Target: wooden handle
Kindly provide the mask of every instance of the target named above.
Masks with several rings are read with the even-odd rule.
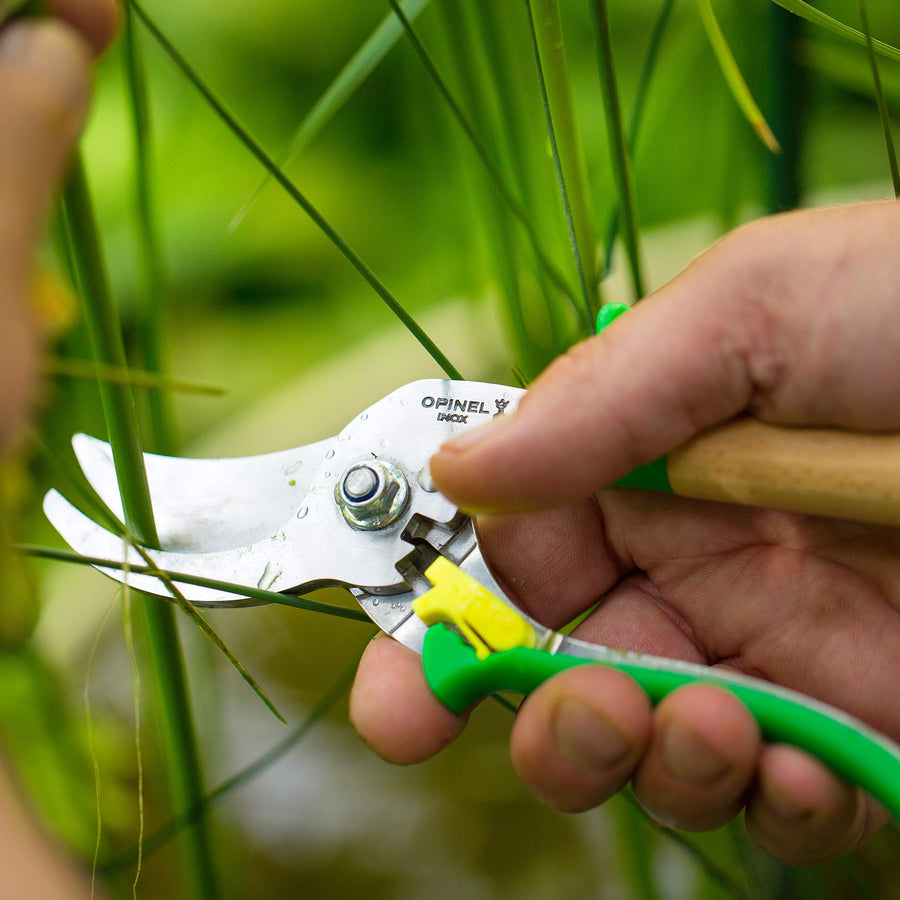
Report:
[[[668,456],[667,471],[673,492],[682,496],[888,525],[900,525],[900,434],[875,434],[823,429],[770,426],[749,418],[740,418],[702,434]]]

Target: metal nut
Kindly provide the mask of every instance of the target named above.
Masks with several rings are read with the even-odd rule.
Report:
[[[406,478],[397,466],[384,460],[373,458],[350,466],[343,474],[335,488],[335,500],[348,524],[356,530],[376,530],[384,528],[396,521],[402,514],[408,504],[410,492]]]

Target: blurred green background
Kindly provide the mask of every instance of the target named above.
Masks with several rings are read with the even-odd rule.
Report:
[[[288,754],[214,805],[217,856],[227,897],[549,897],[888,896],[898,877],[895,831],[842,862],[801,871],[782,867],[747,844],[739,824],[708,836],[673,836],[646,823],[623,798],[587,815],[565,816],[548,811],[521,789],[506,758],[510,713],[490,702],[476,712],[467,734],[435,761],[408,771],[383,764],[352,734],[343,698]],[[186,455],[231,456],[275,450],[329,436],[366,405],[405,381],[441,375],[437,366],[279,186],[271,182],[236,229],[230,223],[263,176],[261,167],[140,28],[151,105],[154,196],[164,264],[165,348],[171,374],[223,388],[222,398],[174,393],[178,433]],[[512,365],[531,378],[579,335],[577,317],[541,277],[520,228],[510,217],[408,41],[402,39],[286,171],[412,313],[467,378],[513,382]],[[765,0],[717,2],[716,13],[748,82],[780,138],[797,129],[777,181],[771,157],[741,117],[719,72],[693,2],[675,2],[649,92],[633,168],[648,284],[657,287],[726,230],[783,202],[785,170],[807,205],[891,196],[887,159],[866,50],[782,12]],[[126,859],[136,840],[138,797],[130,666],[115,585],[80,566],[28,564],[40,608],[23,601],[4,627],[0,727],[17,770],[48,824],[87,861],[94,850],[95,794],[83,696],[93,644],[99,638],[90,684],[93,743],[101,777],[102,837],[100,859],[111,895],[128,895],[135,866]],[[147,11],[242,123],[275,156],[289,143],[293,130],[390,9],[380,0],[340,4],[325,0],[147,0]],[[283,727],[186,621],[182,629],[208,787],[219,784],[286,737],[356,658],[371,633],[369,627],[282,608],[218,611],[209,618],[289,719]],[[431,0],[415,27],[507,176],[523,190],[549,255],[576,284],[540,105],[523,3]],[[112,281],[129,345],[138,344],[145,279],[136,227],[134,133],[125,94],[121,43],[100,63],[94,109],[84,147]],[[589,207],[601,245],[616,204],[588,3],[562,1],[568,62],[587,175]],[[105,434],[95,384],[53,378],[45,385],[39,428],[52,445],[63,450],[74,431]],[[613,1],[609,12],[624,109],[631,107],[660,0]],[[58,478],[38,456],[9,472],[6,502],[18,538],[56,544],[38,509],[42,492]],[[148,831],[170,819],[149,676],[141,681],[144,795]],[[178,849],[172,842],[144,859],[138,896],[180,897]],[[896,0],[868,0],[872,34],[900,46]],[[633,300],[619,251],[601,288],[604,299]],[[900,65],[879,59],[885,93],[895,118],[900,102]],[[817,0],[816,7],[857,28],[857,0]],[[80,323],[75,320],[54,353],[87,356]],[[497,63],[505,64],[517,105],[499,90]]]

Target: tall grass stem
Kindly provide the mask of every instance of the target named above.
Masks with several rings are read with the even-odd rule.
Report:
[[[142,271],[142,327],[139,331],[144,367],[163,376],[166,372],[165,343],[165,307],[163,302],[164,280],[161,246],[153,203],[150,112],[147,86],[139,39],[130,5],[126,1],[123,43],[126,80],[134,141],[135,165],[135,197]],[[151,391],[147,396],[150,423],[148,448],[158,453],[175,454],[178,442],[173,407],[168,397],[160,391]]]
[[[778,137],[782,152],[768,155],[768,205],[770,213],[793,209],[799,205],[802,193],[801,174],[801,158],[803,127],[805,116],[804,91],[805,71],[798,61],[798,46],[802,37],[803,21],[775,4],[769,8],[769,84],[769,114],[774,132]]]
[[[188,808],[203,795],[203,781],[190,707],[187,683],[173,608],[156,598],[147,598],[143,604],[149,651],[164,740],[166,764],[175,808]],[[104,364],[126,368],[127,364],[118,313],[110,291],[83,162],[78,156],[62,197],[90,336],[95,357]],[[128,529],[139,542],[153,547],[159,544],[151,505],[133,397],[128,385],[98,382]],[[186,895],[204,899],[218,897],[218,883],[207,821],[200,819],[185,835],[184,860],[190,884]]]
[[[525,0],[541,97],[560,195],[584,303],[585,321],[590,332],[598,304],[595,229],[589,210],[586,168],[578,131],[566,58],[566,53],[558,0]]]
[[[675,0],[664,0],[654,24],[643,61],[633,104],[629,120],[627,142],[629,157],[634,161],[637,150],[639,135],[650,87],[655,73]],[[611,213],[604,248],[603,259],[604,271],[600,274],[601,281],[608,274],[612,263],[612,258],[620,224],[620,211],[617,203]]]
[[[824,28],[841,37],[865,47],[867,43],[866,36],[861,32],[830,16],[803,0],[770,0],[796,15]],[[883,41],[872,38],[872,47],[877,53],[900,63],[900,48]]]
[[[596,47],[601,89],[603,97],[613,171],[617,188],[619,208],[622,216],[622,231],[635,299],[639,300],[645,294],[638,231],[638,219],[636,198],[627,143],[625,136],[613,51],[606,0],[593,0]]]
[[[865,36],[868,55],[871,69],[876,100],[883,131],[894,193],[895,197],[900,197],[900,171],[890,123],[890,116],[882,84],[869,24],[864,0],[858,0],[860,19]]]

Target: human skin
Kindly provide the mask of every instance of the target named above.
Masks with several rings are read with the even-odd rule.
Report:
[[[0,32],[0,235],[0,386],[0,452],[9,445],[24,420],[34,395],[37,348],[36,332],[27,299],[33,261],[33,251],[52,197],[61,180],[85,117],[89,98],[91,58],[108,44],[116,30],[119,12],[114,0],[55,0],[46,5],[58,18],[41,21],[15,21]]]
[[[900,730],[900,530],[602,487],[674,449],[702,431],[743,412],[776,424],[830,426],[879,431],[900,428],[900,202],[890,201],[775,216],[738,229],[690,264],[683,273],[604,331],[556,361],[534,384],[516,413],[449,441],[430,463],[437,486],[468,511],[480,513],[479,532],[501,585],[528,613],[557,628],[606,597],[576,631],[578,637],[618,647],[734,669],[804,692],[848,711],[897,740]],[[688,830],[717,828],[745,808],[748,831],[760,846],[787,863],[810,864],[849,852],[887,820],[876,803],[796,748],[762,743],[755,721],[735,697],[719,689],[700,685],[681,688],[652,709],[641,689],[623,673],[586,665],[558,675],[530,694],[517,715],[510,742],[513,765],[536,796],[560,810],[579,811],[600,804],[631,780],[638,799],[657,821]],[[428,691],[416,655],[388,638],[372,641],[360,664],[351,702],[353,723],[370,746],[390,761],[409,764],[434,755],[461,732],[466,721],[443,708]]]
[[[28,300],[34,248],[54,191],[58,186],[85,117],[89,95],[91,59],[111,41],[117,27],[119,11],[113,0],[55,0],[46,4],[53,17],[40,22],[13,22],[0,30],[0,323],[0,454],[8,451],[26,418],[35,390],[37,340]],[[25,900],[70,900],[91,896],[90,885],[82,872],[53,844],[32,815],[0,761],[0,895]]]

